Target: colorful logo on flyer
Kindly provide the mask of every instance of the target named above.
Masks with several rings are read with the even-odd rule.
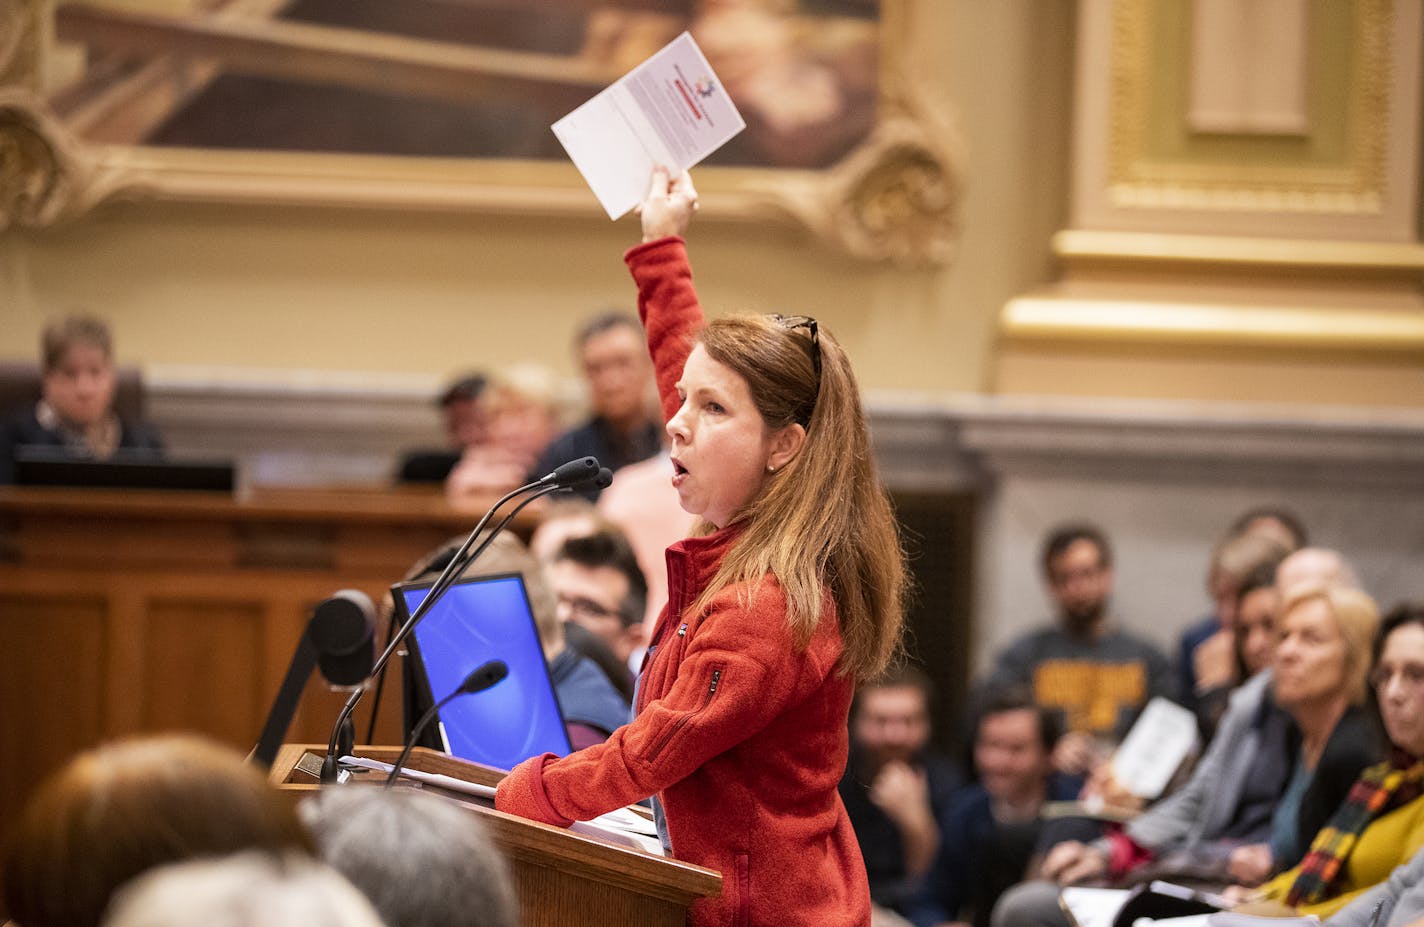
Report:
[[[694,85],[694,89],[698,96],[705,99],[711,97],[715,92],[717,88],[715,82],[709,77],[704,76],[696,81]]]

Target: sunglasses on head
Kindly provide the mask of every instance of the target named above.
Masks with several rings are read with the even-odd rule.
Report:
[[[818,323],[816,319],[808,316],[800,315],[787,316],[778,314],[771,315],[771,319],[788,330],[795,330],[803,327],[809,331],[813,352],[812,356],[814,369],[818,382],[821,376],[822,366],[819,338]]]

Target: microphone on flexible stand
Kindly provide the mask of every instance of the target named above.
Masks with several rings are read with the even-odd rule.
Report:
[[[459,687],[432,706],[419,720],[412,730],[398,759],[392,767],[384,784],[385,788],[390,788],[419,740],[424,728],[438,715],[438,711],[455,698],[483,691],[493,686],[508,676],[508,666],[504,661],[495,659],[483,663],[468,674]]]
[[[591,484],[606,486],[611,480],[611,470],[601,467],[596,458],[589,456],[565,463],[540,479],[515,489],[501,497],[484,515],[434,583],[426,596],[390,641],[373,666],[370,675],[381,673],[395,651],[422,618],[522,509],[539,497]],[[355,744],[350,717],[366,688],[362,686],[354,690],[343,706],[333,727],[322,769],[322,783],[337,782],[339,756],[349,753]],[[523,494],[529,494],[493,528],[473,553],[467,553],[495,513],[509,501]]]
[[[371,673],[374,655],[374,606],[366,593],[353,589],[343,589],[317,604],[299,641],[286,675],[270,710],[251,759],[268,767],[273,762],[299,703],[304,687],[314,668],[319,667],[322,675],[331,686],[357,686]]]

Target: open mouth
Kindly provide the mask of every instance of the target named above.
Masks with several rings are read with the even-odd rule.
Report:
[[[686,467],[679,461],[675,458],[671,460],[673,467],[673,473],[672,482],[674,487],[679,486],[687,475],[688,471]]]

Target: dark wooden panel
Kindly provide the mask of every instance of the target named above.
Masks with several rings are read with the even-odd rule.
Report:
[[[147,608],[147,671],[141,683],[142,712],[141,725],[144,730],[197,729],[243,750],[251,747],[260,731],[268,696],[264,686],[263,633],[263,611],[259,602],[153,598]]]
[[[51,595],[0,593],[0,723],[0,822],[11,821],[45,775],[58,768],[74,753],[98,741],[102,735],[107,616],[105,599],[60,588]]]

